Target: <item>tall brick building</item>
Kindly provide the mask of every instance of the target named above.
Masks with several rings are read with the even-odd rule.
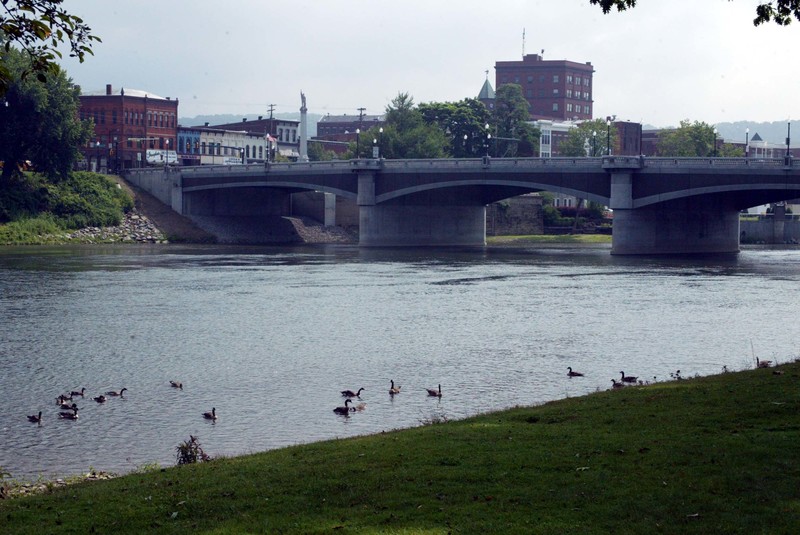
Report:
[[[89,169],[100,171],[113,171],[121,169],[144,166],[153,153],[159,153],[163,162],[164,154],[172,164],[175,160],[178,107],[178,100],[159,96],[139,90],[122,88],[116,94],[112,88],[112,84],[107,84],[104,92],[84,93],[80,96],[80,120],[94,119],[95,136],[82,150],[89,164]]]
[[[532,119],[575,120],[592,119],[593,109],[593,75],[594,69],[590,62],[582,63],[564,60],[544,60],[541,54],[526,54],[521,61],[500,61],[495,63],[496,75],[496,86],[498,90],[504,85],[512,83],[520,85],[524,96],[530,105],[530,112]]]

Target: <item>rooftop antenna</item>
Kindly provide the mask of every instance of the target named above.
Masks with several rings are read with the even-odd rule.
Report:
[[[488,68],[486,71],[485,69],[486,79],[488,82],[488,76],[489,72]]]
[[[524,60],[525,54],[525,28],[523,28],[522,37],[522,57]]]
[[[540,55],[543,60],[543,58],[544,54],[545,50],[546,49],[541,49]]]

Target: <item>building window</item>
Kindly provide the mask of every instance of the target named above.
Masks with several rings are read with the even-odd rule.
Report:
[[[556,74],[554,75],[553,76],[553,83],[558,83],[559,81],[559,76],[560,75]]]
[[[532,83],[533,81],[533,77],[532,75],[528,75],[527,77],[527,81],[528,83]]]
[[[568,84],[572,84],[573,82],[573,76],[571,75],[567,75],[566,78],[566,83]]]
[[[566,92],[566,98],[572,98],[572,91],[571,89],[567,89]]]
[[[587,87],[590,85],[590,79],[587,77],[586,76],[583,80],[583,85]]]
[[[553,90],[553,96],[557,97],[558,95],[559,97],[559,89],[555,88]]]
[[[571,112],[573,111],[573,107],[572,103],[567,103],[566,106],[566,110],[567,112]]]
[[[589,100],[589,94],[588,92],[584,92],[583,94],[584,100]]]
[[[588,115],[590,112],[590,106],[588,105],[584,105],[584,113]]]
[[[559,111],[559,108],[558,103],[553,103],[552,106],[552,111]]]
[[[575,80],[575,84],[578,85],[582,84],[581,83],[581,78],[580,76],[576,76]]]

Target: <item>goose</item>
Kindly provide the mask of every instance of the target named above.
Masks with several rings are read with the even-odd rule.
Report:
[[[615,379],[611,379],[613,386],[613,388],[623,388],[624,386],[625,385],[621,382],[617,382]]]
[[[214,407],[211,412],[204,412],[202,416],[206,419],[212,420],[216,420],[217,418],[216,412]]]
[[[761,360],[760,361],[758,357],[756,357],[757,368],[766,368],[771,367],[773,361],[769,360]]]
[[[344,397],[350,398],[355,397],[360,397],[360,393],[366,388],[361,387],[363,388],[359,388],[357,392],[353,392],[352,390],[347,390],[341,391],[341,395]]]
[[[346,415],[350,412],[349,405],[349,404],[353,401],[349,398],[345,400],[345,405],[343,406],[335,407],[333,410],[334,413],[342,415]]]
[[[174,381],[170,381],[170,385],[174,388],[183,389],[182,382]]]
[[[399,386],[395,387],[395,384],[393,380],[390,380],[391,384],[390,391],[389,389],[389,394],[392,395],[399,394],[400,392],[401,386]]]
[[[92,399],[98,403],[103,403],[105,402],[107,398],[103,395],[100,395],[92,398]]]
[[[636,383],[638,379],[638,377],[632,376],[626,376],[622,370],[621,373],[621,378],[622,382],[627,383]]]
[[[108,396],[112,396],[117,397],[117,396],[122,397],[127,388],[123,388],[119,391],[110,391],[106,392],[107,397]]]
[[[441,386],[439,383],[438,387],[438,391],[437,389],[426,389],[428,394],[428,396],[437,397],[441,398],[442,394],[441,390]]]
[[[365,410],[366,406],[366,403],[362,402],[354,406],[350,407],[350,411],[353,412],[359,412]]]
[[[585,375],[584,374],[573,370],[571,367],[568,367],[568,377],[582,377]]]
[[[76,403],[69,404],[65,402],[60,404],[60,408],[62,409],[71,410],[75,410],[78,408],[77,407]]]
[[[63,419],[69,419],[74,420],[78,419],[78,408],[76,405],[73,409],[72,407],[72,412],[68,412],[64,411],[59,413],[59,417]]]
[[[38,411],[38,416],[36,415],[31,415],[27,416],[28,421],[34,423],[41,423],[42,413],[42,411]]]
[[[84,396],[86,388],[84,387],[82,387],[80,391],[71,391],[70,393],[70,397],[77,396],[85,397]]]
[[[56,399],[57,403],[55,404],[60,405],[67,401],[71,401],[73,396],[69,395],[61,394]]]

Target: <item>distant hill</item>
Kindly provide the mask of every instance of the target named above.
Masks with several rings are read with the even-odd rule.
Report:
[[[245,118],[249,120],[254,120],[258,119],[259,115],[255,114],[235,115],[231,114],[218,114],[214,115],[200,115],[193,117],[179,117],[179,124],[184,127],[197,126],[201,126],[208,122],[209,125],[226,124],[240,122]],[[320,114],[307,113],[308,127],[308,136],[312,137],[316,136],[317,130],[317,122],[324,116]],[[300,121],[300,112],[291,112],[289,113],[277,113],[272,116],[280,119]],[[262,114],[262,118],[268,115]]]
[[[714,125],[717,129],[721,138],[728,142],[739,142],[744,143],[746,139],[746,129],[749,129],[749,139],[752,139],[757,132],[761,138],[768,143],[781,145],[786,143],[788,121],[759,122],[745,121],[738,121],[736,122],[725,122]],[[791,121],[791,147],[800,146],[800,122],[796,121]],[[647,130],[659,129],[656,127],[645,124],[642,129]]]

